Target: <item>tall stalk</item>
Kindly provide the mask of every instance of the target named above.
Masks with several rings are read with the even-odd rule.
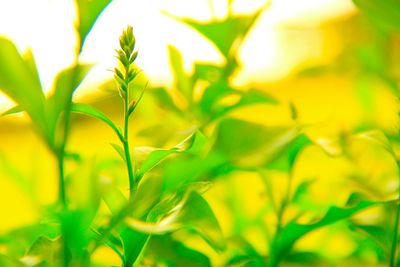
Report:
[[[137,71],[133,68],[133,63],[137,57],[138,53],[135,49],[135,38],[133,34],[133,30],[131,26],[128,26],[123,32],[120,38],[120,48],[117,52],[117,57],[123,70],[117,67],[114,70],[115,75],[114,76],[119,86],[118,90],[124,103],[124,122],[123,139],[122,141],[129,181],[130,196],[134,191],[136,182],[135,179],[135,175],[130,153],[129,134],[129,118],[137,105],[136,101],[130,99],[130,93],[129,86],[133,80],[137,75]]]

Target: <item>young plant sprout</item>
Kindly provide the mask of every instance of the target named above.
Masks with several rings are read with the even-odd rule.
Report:
[[[130,193],[133,193],[135,186],[135,175],[130,153],[129,138],[129,118],[139,102],[131,99],[130,89],[130,85],[139,72],[134,67],[134,62],[138,55],[138,51],[135,51],[135,43],[136,43],[132,27],[128,26],[123,32],[119,41],[120,45],[120,49],[116,50],[118,60],[121,66],[114,69],[114,77],[118,84],[118,90],[124,105],[124,128],[122,137],[120,138],[123,145],[124,152],[129,180]],[[141,95],[142,96],[144,89]]]

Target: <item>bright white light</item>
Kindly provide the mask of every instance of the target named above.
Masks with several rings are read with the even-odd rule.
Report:
[[[190,28],[162,14],[163,10],[178,16],[193,17],[200,20],[206,20],[213,17],[220,18],[226,16],[226,1],[192,0],[148,0],[144,1],[114,0],[101,16],[86,41],[81,60],[98,63],[85,84],[98,83],[112,74],[108,70],[115,65],[114,50],[118,45],[118,35],[127,24],[133,25],[140,55],[137,63],[145,72],[153,84],[170,84],[172,75],[168,64],[167,45],[171,44],[177,47],[183,55],[186,67],[190,69],[192,63],[199,60],[221,62],[223,58],[210,44]],[[282,45],[279,27],[290,25],[303,26],[315,25],[331,17],[354,11],[351,0],[275,0],[259,20],[241,51],[243,69],[238,78],[238,84],[245,84],[249,81],[269,81],[283,78],[298,61],[309,55],[303,50],[291,49],[290,44]],[[55,74],[72,63],[76,35],[73,26],[75,18],[73,1],[57,0],[1,0],[0,5],[0,34],[9,36],[21,51],[31,46],[35,55],[43,87],[50,90]],[[236,0],[233,6],[233,12],[248,12],[266,1],[262,0]],[[0,109],[5,110],[4,101],[0,96]],[[319,41],[318,33],[314,33],[317,46]]]

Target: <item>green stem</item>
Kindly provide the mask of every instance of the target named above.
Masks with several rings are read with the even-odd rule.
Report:
[[[133,194],[135,185],[134,173],[130,154],[129,137],[129,88],[126,92],[124,102],[124,136],[123,145],[124,149],[127,168],[129,180],[129,184],[130,196]]]
[[[395,267],[396,265],[397,251],[398,235],[399,229],[400,209],[400,204],[399,206],[400,200],[400,187],[399,185],[398,192],[398,200],[396,204],[397,206],[394,224],[394,230],[392,243],[390,257],[390,267]],[[400,163],[398,160],[397,163],[399,174],[399,181],[400,179]]]
[[[64,168],[64,158],[62,153],[60,153],[57,157],[58,163],[59,181],[59,200],[62,205],[63,209],[66,209],[67,205],[65,190]]]

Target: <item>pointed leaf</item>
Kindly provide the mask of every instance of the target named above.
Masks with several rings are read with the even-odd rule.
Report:
[[[82,47],[86,37],[89,32],[92,28],[97,19],[100,14],[112,0],[98,0],[94,1],[88,0],[76,0],[78,15],[79,16],[77,28],[79,34],[80,40],[80,47]]]
[[[182,142],[174,147],[170,149],[164,150],[166,149],[143,148],[137,148],[137,152],[141,150],[147,149],[147,151],[151,151],[146,158],[142,163],[138,172],[137,175],[140,179],[143,175],[155,167],[170,155],[184,152],[187,153],[194,153],[192,154],[200,153],[204,146],[206,142],[205,137],[201,132],[197,131]]]
[[[45,116],[45,98],[41,88],[41,85],[38,79],[38,73],[34,73],[31,63],[27,62],[22,58],[14,44],[7,39],[0,37],[0,89],[19,106],[28,113],[35,125],[42,135],[47,136],[47,128]]]
[[[104,114],[98,110],[88,105],[80,103],[73,103],[71,110],[72,112],[79,113],[92,117],[96,118],[102,121],[112,128],[113,130],[117,135],[122,142],[123,140],[123,136],[121,132],[113,122],[111,119],[110,119]]]
[[[290,251],[296,241],[302,237],[310,232],[322,227],[327,226],[334,223],[339,221],[350,217],[358,212],[377,205],[387,204],[394,201],[382,202],[364,201],[360,201],[360,202],[351,207],[338,207],[334,206],[330,208],[324,216],[319,220],[313,223],[307,224],[300,224],[293,221],[289,222],[277,235],[271,247],[271,260],[270,265],[273,266],[283,259]]]
[[[207,202],[199,194],[193,191],[179,203],[169,214],[158,222],[154,223],[141,221],[136,219],[130,218],[126,220],[127,225],[136,230],[145,233],[156,234],[163,234],[176,231],[184,228],[195,231],[199,234],[215,249],[220,251],[224,249],[226,245],[219,224]]]

